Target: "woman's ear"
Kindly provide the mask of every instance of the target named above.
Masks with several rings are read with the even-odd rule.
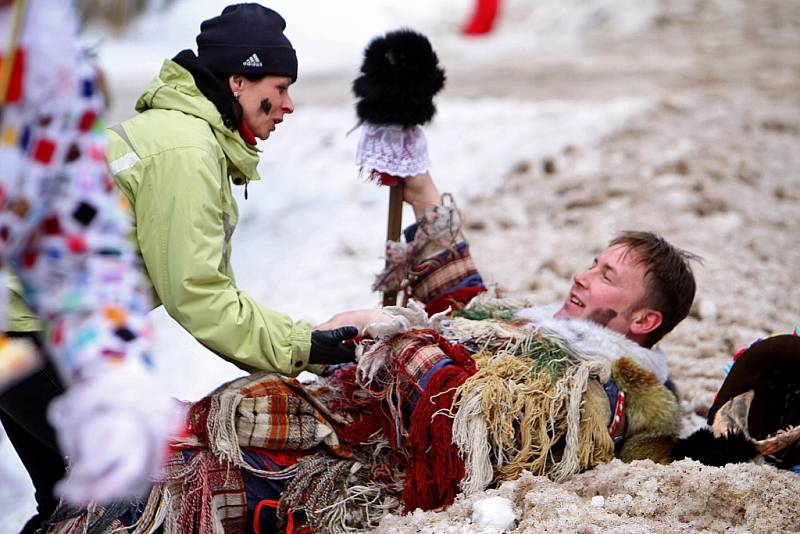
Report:
[[[240,75],[231,75],[228,79],[229,84],[229,88],[231,92],[236,93],[241,92],[243,85],[244,81],[244,77]]]

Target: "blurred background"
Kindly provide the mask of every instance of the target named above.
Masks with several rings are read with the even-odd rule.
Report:
[[[447,73],[447,86],[438,99],[439,112],[427,131],[433,174],[442,191],[452,191],[467,216],[466,230],[482,274],[506,291],[540,304],[560,300],[574,274],[621,229],[652,229],[706,259],[697,272],[700,290],[692,315],[665,343],[682,402],[687,429],[698,424],[721,378],[725,360],[739,346],[772,331],[788,331],[798,319],[800,274],[800,2],[789,0],[501,0],[490,31],[477,35],[464,33],[475,20],[477,2],[470,0],[279,0],[261,3],[282,13],[299,61],[299,78],[291,90],[297,111],[262,145],[261,182],[250,185],[248,201],[238,191],[240,222],[234,238],[233,260],[239,285],[267,306],[316,324],[341,310],[378,305],[379,297],[368,290],[374,273],[381,269],[388,192],[365,182],[353,162],[358,134],[350,87],[368,40],[389,30],[407,26],[428,35]],[[111,92],[110,125],[132,116],[135,100],[158,71],[163,60],[192,47],[201,21],[218,14],[229,3],[216,0],[83,0],[84,43],[94,51],[107,76]],[[194,400],[241,371],[205,351],[160,309],[153,312],[163,381],[177,397]],[[33,512],[32,488],[12,448],[0,433],[0,471],[11,483],[0,488],[0,533],[14,533]]]

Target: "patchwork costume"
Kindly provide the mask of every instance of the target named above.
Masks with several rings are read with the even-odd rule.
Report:
[[[560,333],[514,316],[523,308],[520,303],[483,294],[456,313],[427,314],[422,304],[385,308],[392,321],[370,327],[358,350],[358,363],[333,367],[317,382],[307,385],[279,375],[259,373],[227,383],[190,409],[189,436],[175,444],[167,481],[154,489],[135,515],[78,515],[52,527],[51,532],[67,532],[106,517],[110,529],[128,525],[131,532],[146,532],[160,525],[168,532],[260,532],[309,528],[320,533],[374,528],[385,514],[447,506],[460,492],[470,494],[518,477],[524,469],[559,481],[618,456],[627,461],[643,458],[666,462],[680,425],[676,397],[617,339],[613,344],[619,352],[605,356],[577,348]],[[430,239],[426,256],[413,256],[408,272],[421,272],[426,261],[449,253],[456,263],[469,257],[469,249],[458,231],[457,210],[444,207],[430,211],[420,223],[417,235]],[[437,276],[436,269],[447,270],[448,260],[429,273],[435,279],[450,279],[457,290],[439,286],[430,293],[445,298],[462,294],[464,276]],[[420,279],[400,281],[402,289],[413,294]],[[482,286],[478,272],[465,275]]]
[[[127,240],[130,227],[126,202],[113,186],[105,161],[104,104],[93,65],[76,45],[77,19],[69,3],[52,0],[32,0],[26,10],[0,9],[0,41],[7,43],[12,32],[19,38],[10,40],[17,46],[3,52],[3,68],[10,76],[0,118],[0,261],[18,275],[26,301],[36,310],[44,326],[43,344],[69,390],[50,405],[49,417],[58,434],[61,450],[71,458],[72,470],[61,491],[75,501],[133,495],[148,488],[148,476],[157,476],[172,412],[172,402],[154,385],[150,350],[151,336],[146,314],[150,308],[149,289],[141,273],[139,259]],[[23,378],[13,366],[20,356],[20,340],[4,338],[0,342],[0,361],[6,374],[0,377],[8,385]],[[3,420],[25,426],[17,411],[27,407],[3,402]],[[122,455],[128,455],[130,471],[114,483],[112,474],[125,464]],[[97,438],[116,434],[125,445],[110,440],[99,448]]]

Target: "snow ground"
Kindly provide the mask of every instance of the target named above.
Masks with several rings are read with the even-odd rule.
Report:
[[[800,265],[797,225],[800,206],[797,150],[800,128],[797,99],[800,15],[792,2],[703,1],[691,2],[600,0],[507,1],[496,33],[484,39],[464,39],[457,31],[471,7],[469,0],[340,2],[283,0],[269,3],[284,15],[300,60],[300,78],[293,90],[298,108],[265,145],[260,169],[265,181],[249,186],[249,200],[239,199],[241,218],[234,240],[233,259],[240,285],[264,304],[310,322],[320,322],[339,310],[376,305],[379,298],[368,291],[372,275],[380,269],[387,193],[361,181],[353,164],[357,132],[346,135],[355,122],[349,88],[368,38],[397,26],[411,26],[429,35],[448,72],[449,84],[439,100],[439,114],[427,130],[433,174],[442,190],[451,191],[467,213],[469,234],[477,262],[490,280],[542,303],[560,298],[570,276],[619,229],[651,227],[708,259],[698,273],[700,288],[697,309],[666,346],[681,395],[687,429],[696,425],[720,381],[725,358],[736,347],[772,330],[787,331],[797,319],[800,281],[788,265]],[[677,494],[652,492],[645,495],[664,502],[637,531],[635,511],[620,495],[640,496],[641,490],[614,487],[608,480],[623,471],[649,488],[659,477],[702,476],[691,464],[662,472],[651,466],[626,467],[615,462],[602,471],[580,475],[585,489],[528,480],[506,494],[537,523],[520,523],[519,529],[549,526],[554,531],[593,530],[597,521],[616,532],[667,531],[685,518],[669,517],[662,508],[681,508],[680,493],[691,486],[672,483]],[[200,21],[220,11],[225,2],[182,0],[167,12],[148,14],[126,33],[99,41],[100,58],[110,78],[115,101],[111,120],[128,117],[135,97],[155,73],[163,59],[192,44]],[[241,371],[205,351],[160,310],[153,311],[163,383],[179,398],[195,399]],[[6,439],[0,443],[0,469],[11,482],[0,488],[0,534],[13,533],[33,511],[32,489]],[[386,530],[414,532],[425,525],[450,524],[467,533],[472,510],[467,499],[445,515],[421,514],[387,521]],[[743,476],[800,489],[800,482],[771,471],[732,468],[715,476],[732,487]],[[707,520],[683,524],[686,531],[718,530],[725,522]],[[562,522],[530,508],[532,503],[550,507],[559,500]],[[590,492],[607,497],[606,511],[591,511]],[[734,516],[726,521],[752,532],[754,525]],[[788,508],[774,505],[772,519],[779,525]],[[86,40],[93,43],[109,31],[93,27]],[[541,171],[545,158],[556,162],[555,176]]]

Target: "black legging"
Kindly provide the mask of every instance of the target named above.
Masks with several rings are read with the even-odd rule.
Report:
[[[65,463],[57,443],[54,431],[46,419],[47,408],[51,400],[63,393],[64,389],[56,371],[48,359],[45,368],[26,378],[0,394],[0,420],[11,443],[19,456],[33,483],[37,505],[37,514],[28,521],[21,532],[25,534],[32,533],[53,513],[58,502],[53,493],[54,484],[62,479],[65,473]],[[8,332],[8,337],[24,337],[32,340],[41,348],[35,333],[16,333]]]

